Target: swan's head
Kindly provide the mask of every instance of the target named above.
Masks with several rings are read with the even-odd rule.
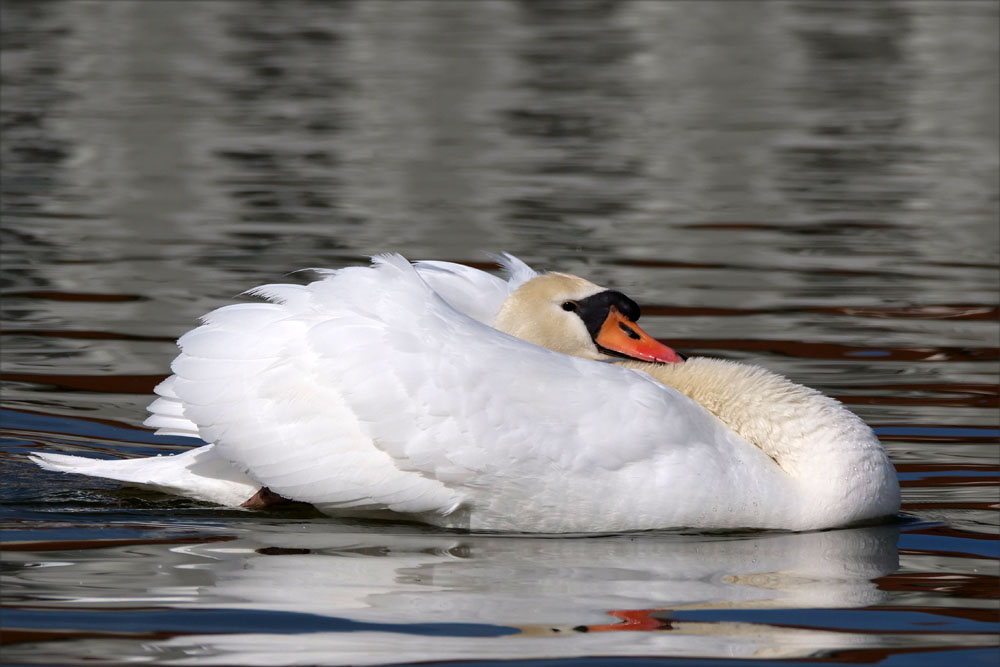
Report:
[[[638,305],[622,293],[606,289],[576,276],[559,273],[548,273],[531,279],[514,291],[502,305],[494,321],[495,328],[516,337],[562,353],[589,359],[606,360],[622,357],[654,362],[671,363],[683,361],[683,357],[667,346],[660,343],[647,334],[635,324],[640,314]]]

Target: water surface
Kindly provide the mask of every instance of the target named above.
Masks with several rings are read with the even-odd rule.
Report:
[[[908,664],[996,664],[1000,581],[998,419],[998,8],[993,2],[138,2],[4,2],[2,8],[2,400],[3,656],[16,663],[147,662],[170,664],[347,664],[534,659],[584,666],[606,659],[644,665],[696,658]],[[120,488],[113,483],[40,471],[23,458],[33,450],[111,457],[175,453],[198,443],[154,435],[140,426],[152,387],[167,374],[175,340],[203,314],[256,284],[288,279],[300,267],[357,265],[386,250],[488,266],[482,251],[508,250],[540,269],[571,271],[622,290],[642,304],[645,329],[679,350],[758,363],[839,398],[877,430],[897,467],[903,489],[903,516],[891,525],[812,533],[699,534],[691,531],[559,537],[471,535],[411,525],[341,521],[302,510],[254,513]]]

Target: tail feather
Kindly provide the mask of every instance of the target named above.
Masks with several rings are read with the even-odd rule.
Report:
[[[259,490],[261,485],[234,467],[215,453],[213,445],[207,445],[174,455],[142,458],[106,460],[59,454],[35,452],[28,457],[45,470],[106,478],[167,493],[228,506],[239,506]]]

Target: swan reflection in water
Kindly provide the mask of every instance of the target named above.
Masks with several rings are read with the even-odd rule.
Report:
[[[304,613],[352,621],[351,631],[186,635],[145,644],[164,658],[181,663],[271,664],[348,662],[355,664],[417,660],[602,655],[656,655],[770,657],[808,656],[823,651],[885,645],[879,635],[707,618],[717,610],[855,608],[878,605],[886,599],[873,580],[896,571],[898,526],[888,525],[822,532],[739,535],[695,535],[651,533],[597,537],[556,537],[441,534],[417,528],[345,526],[335,533],[325,524],[256,526],[235,540],[171,548],[175,573],[196,569],[201,585],[192,588],[190,579],[150,589],[151,596],[171,600],[170,606]],[[433,636],[409,624],[490,624],[498,636]],[[394,631],[358,629],[358,623],[400,624]],[[789,626],[802,625],[809,612],[788,611]]]

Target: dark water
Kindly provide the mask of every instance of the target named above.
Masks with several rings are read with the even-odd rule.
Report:
[[[534,659],[531,664],[660,664],[691,657],[925,665],[996,664],[1000,583],[998,419],[998,5],[994,2],[45,2],[2,2],[3,491],[3,660],[13,663],[325,664]],[[306,512],[262,513],[228,510],[39,470],[23,460],[31,450],[129,456],[179,452],[191,443],[154,436],[140,427],[153,385],[166,374],[176,339],[203,313],[248,288],[302,267],[351,265],[385,249],[416,257],[482,263],[481,250],[509,250],[540,268],[570,271],[621,289],[644,305],[644,328],[681,350],[756,362],[841,399],[877,429],[900,472],[905,516],[895,525],[805,534],[648,534],[558,538],[468,535],[415,526],[338,521]]]

